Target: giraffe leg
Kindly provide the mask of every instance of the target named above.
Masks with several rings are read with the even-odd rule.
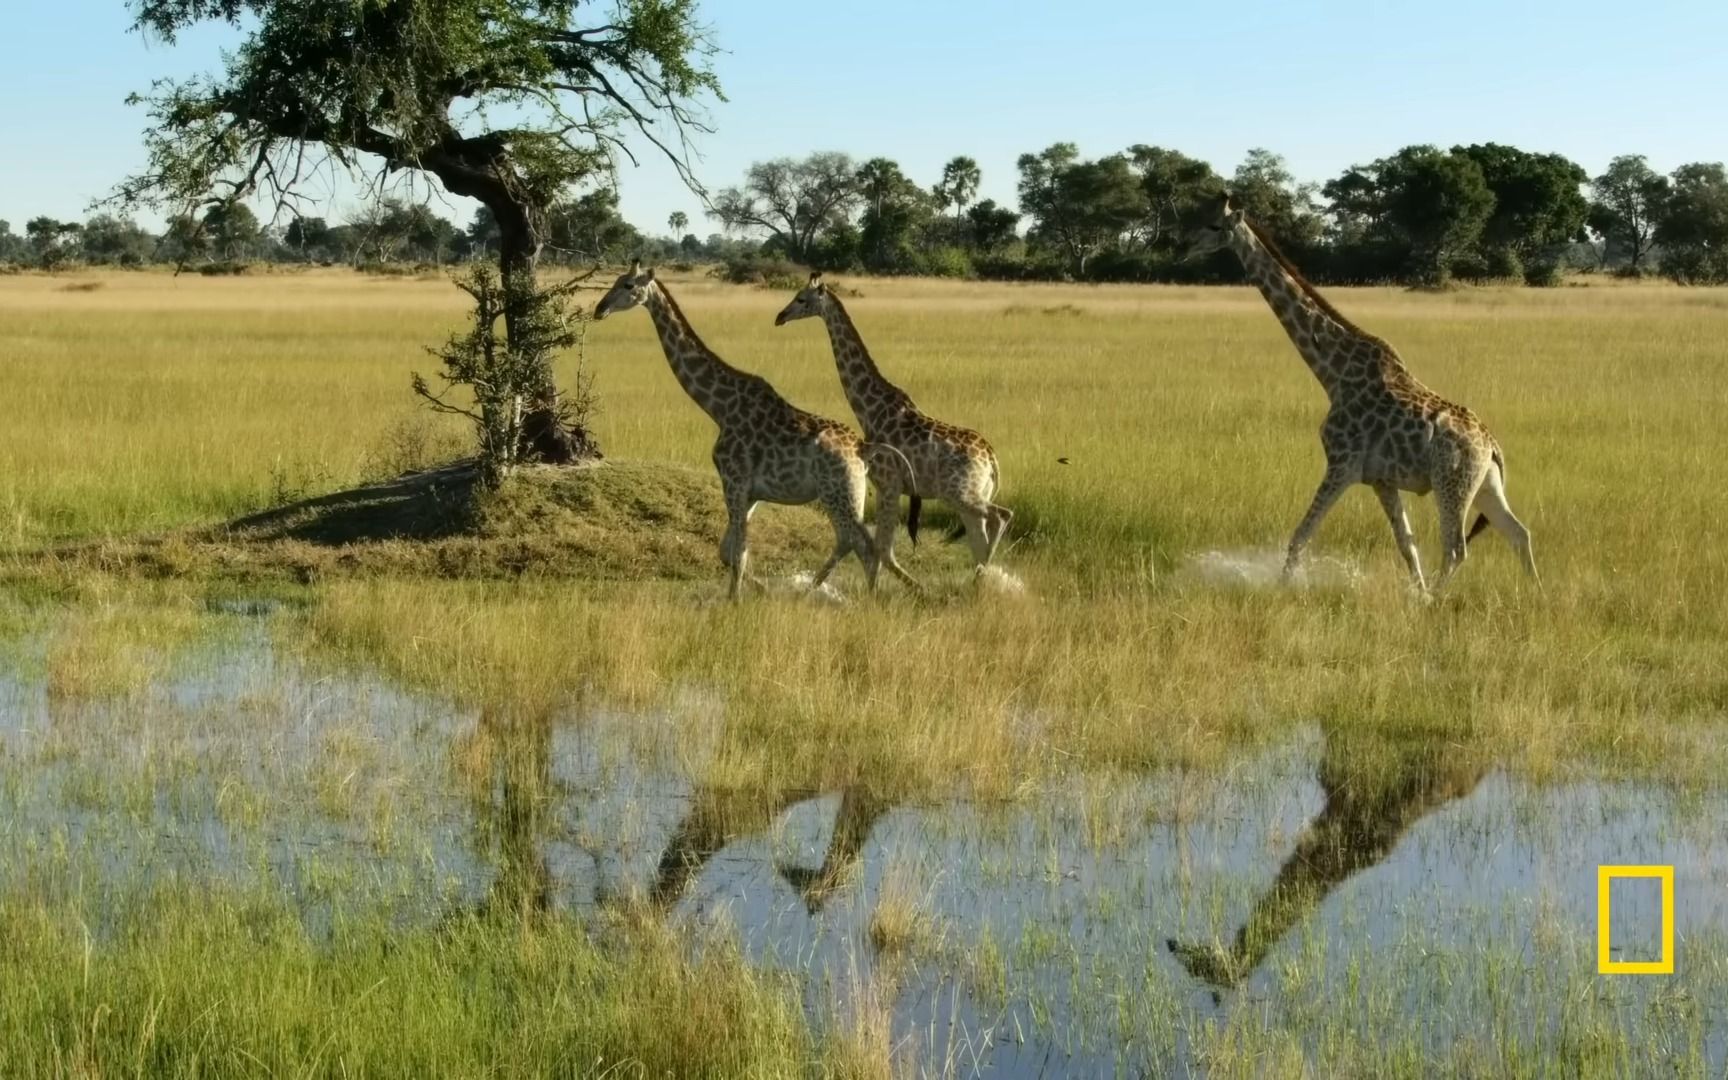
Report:
[[[874,552],[881,562],[894,562],[893,552],[899,527],[900,490],[897,484],[884,481],[877,484],[876,499],[876,518],[874,534]]]
[[[748,576],[748,545],[747,534],[748,522],[756,503],[750,496],[747,484],[728,484],[725,488],[725,500],[728,512],[728,526],[720,545],[721,560],[730,572],[728,597],[735,601],[739,598],[740,588]]]
[[[1390,484],[1375,484],[1375,491],[1387,516],[1400,551],[1408,567],[1415,589],[1422,593],[1426,586],[1420,563],[1418,548],[1405,511],[1400,492]]]
[[[988,512],[989,538],[989,552],[986,560],[987,564],[992,561],[1000,543],[1013,519],[1013,512],[1007,508],[998,504],[990,503]]]
[[[1504,491],[1504,482],[1498,469],[1490,469],[1475,498],[1475,507],[1507,538],[1519,555],[1527,574],[1540,586],[1540,578],[1535,565],[1530,534],[1528,530],[1511,510]]]
[[[1477,491],[1492,468],[1485,455],[1480,464],[1466,460],[1459,469],[1441,478],[1434,486],[1438,519],[1444,555],[1441,573],[1435,585],[1436,592],[1443,588],[1467,557],[1468,549],[1464,525],[1465,513],[1475,500]]]
[[[1349,466],[1330,464],[1305,516],[1290,540],[1282,578],[1287,582],[1293,577],[1303,552],[1325,516],[1343,494],[1357,479],[1358,470]]]

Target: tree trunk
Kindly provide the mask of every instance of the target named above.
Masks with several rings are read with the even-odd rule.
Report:
[[[554,464],[571,464],[603,457],[597,441],[583,426],[570,424],[560,411],[554,373],[548,357],[535,395],[526,405],[519,451],[522,460],[536,460]],[[506,302],[504,318],[507,338],[512,348],[518,339],[517,324],[521,312],[513,298],[528,294],[536,285],[537,258],[541,247],[540,232],[533,209],[511,201],[488,203],[498,224],[500,236],[500,275]]]

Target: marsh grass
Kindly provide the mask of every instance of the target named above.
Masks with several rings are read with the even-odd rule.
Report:
[[[857,1076],[839,1047],[829,1050],[812,1037],[783,979],[756,972],[725,942],[713,942],[694,961],[676,934],[649,922],[614,929],[598,942],[581,924],[461,918],[435,929],[406,931],[364,910],[344,915],[328,942],[318,942],[275,895],[186,893],[163,889],[94,911],[77,902],[48,907],[19,896],[0,897],[0,924],[12,971],[31,977],[0,980],[0,1039],[10,1076],[143,1075],[174,1077],[250,1075],[481,1076]],[[112,920],[116,906],[125,913],[108,938],[93,941],[89,926]]]
[[[0,655],[59,709],[44,762],[77,758],[77,745],[149,749],[118,773],[73,760],[68,797],[147,831],[159,792],[195,804],[197,778],[233,764],[197,747],[204,726],[259,718],[133,711],[231,603],[267,602],[267,634],[320,672],[372,671],[480,717],[437,756],[438,770],[482,808],[500,781],[532,770],[511,742],[525,726],[621,714],[619,753],[668,768],[733,810],[732,831],[770,822],[789,794],[867,783],[889,801],[1004,800],[1033,805],[1081,780],[1080,847],[1098,854],[1120,849],[1142,821],[1108,799],[1105,780],[1177,766],[1190,783],[1148,815],[1183,823],[1244,754],[1318,724],[1369,776],[1412,739],[1543,782],[1585,771],[1698,790],[1721,784],[1728,710],[1728,554],[1699,535],[1720,510],[1713,468],[1728,449],[1720,365],[1728,308],[1714,294],[1645,285],[1566,290],[1334,290],[1339,306],[1398,345],[1425,382],[1480,413],[1507,449],[1512,502],[1533,529],[1547,591],[1532,590],[1503,543],[1484,537],[1446,598],[1413,604],[1377,505],[1358,491],[1335,510],[1311,551],[1345,569],[1293,590],[1195,571],[1208,555],[1274,562],[1322,470],[1315,433],[1325,402],[1258,298],[1246,290],[871,282],[852,311],[881,365],[932,414],[982,430],[997,447],[1016,526],[1000,557],[1025,591],[974,587],[962,546],[932,542],[949,518],[932,506],[927,542],[898,549],[932,594],[920,600],[891,585],[867,599],[856,567],[837,574],[843,609],[780,592],[722,604],[711,423],[678,392],[645,320],[611,319],[589,333],[608,465],[579,473],[534,472],[487,506],[390,488],[397,472],[433,465],[459,444],[456,430],[412,411],[406,375],[463,312],[442,284],[318,272],[256,280],[105,274],[86,292],[29,273],[0,280],[0,337],[8,351],[11,414],[0,444]],[[830,1046],[809,1033],[787,989],[720,948],[690,952],[638,914],[602,931],[557,919],[463,921],[438,932],[405,929],[358,908],[318,941],[267,886],[198,904],[171,891],[128,899],[38,888],[0,898],[0,927],[37,978],[0,985],[0,1057],[26,1073],[478,1073],[518,1050],[523,1073],[883,1075],[912,1068],[887,1045],[893,986]],[[1575,1071],[1702,1060],[1695,1049],[1648,1055],[1582,977],[1533,982],[1513,941],[1461,958],[1419,941],[1410,964],[1490,974],[1480,991],[1439,981],[1432,1007],[1502,1025],[1451,1053],[1333,1013],[1258,1005],[1183,1030],[1195,1061],[1217,1075],[1371,1071],[1540,1074],[1549,1059]],[[365,827],[374,851],[414,855],[416,806],[374,732],[358,722],[322,733],[313,763],[218,790],[219,820],[262,832],[311,814]],[[1022,971],[1083,972],[1065,926],[1037,923],[969,948],[931,920],[914,873],[890,874],[866,933],[900,958],[940,956],[997,999],[1049,1020],[1051,987]],[[679,300],[709,344],[810,409],[847,417],[825,338],[809,324],[773,328],[778,292],[675,280]],[[1167,1062],[1186,1008],[1138,955],[1088,1022]],[[810,510],[764,507],[751,522],[763,570],[785,581],[821,558],[827,526]],[[1349,952],[1311,938],[1279,970],[1291,992],[1328,986]],[[1222,937],[1243,886],[1209,881],[1180,910]],[[1515,1024],[1519,993],[1562,1007],[1561,1043]],[[305,871],[307,893],[327,901],[356,889],[356,871],[328,861]],[[1385,1008],[1407,972],[1355,973],[1349,1000]],[[922,1037],[917,1060],[936,1073],[961,1059],[952,1032]],[[1049,844],[1040,863],[1047,888],[1061,889],[1073,854]],[[1677,1004],[1659,1030],[1682,1041],[1702,1023]],[[1109,919],[1133,899],[1105,891],[1091,897],[1090,918]],[[1433,553],[1431,507],[1415,505],[1418,534]],[[219,962],[252,949],[259,968]],[[122,928],[87,942],[83,926]]]

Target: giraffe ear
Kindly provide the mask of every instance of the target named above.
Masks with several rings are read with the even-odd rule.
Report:
[[[651,267],[643,271],[646,280],[651,281],[655,280],[655,269]]]
[[[808,287],[814,287],[819,285],[823,274],[819,271],[815,271],[810,274],[808,281]]]
[[[631,265],[629,273],[631,277],[640,276],[642,269],[639,259],[634,259]]]

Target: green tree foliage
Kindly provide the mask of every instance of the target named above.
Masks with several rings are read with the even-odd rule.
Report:
[[[1005,207],[1001,207],[993,199],[985,199],[969,207],[966,213],[969,242],[974,249],[988,253],[998,252],[1015,240],[1017,227],[1021,215]]]
[[[874,158],[859,167],[856,177],[857,188],[864,207],[860,224],[859,253],[866,268],[883,273],[897,273],[915,269],[918,260],[917,238],[929,221],[934,208],[927,193],[903,174],[897,163],[884,158]]]
[[[961,155],[953,158],[944,165],[941,177],[931,189],[935,213],[942,214],[950,207],[955,208],[950,230],[950,239],[966,244],[964,215],[976,196],[982,182],[982,173],[975,159]]]
[[[1664,203],[1654,236],[1661,250],[1661,266],[1663,274],[1682,284],[1728,284],[1728,173],[1722,163],[1694,163],[1679,167],[1672,173],[1670,194]]]
[[[149,261],[153,256],[156,246],[156,239],[132,219],[108,214],[98,214],[86,221],[82,231],[81,256],[87,262],[100,265],[137,266]]]
[[[10,222],[0,218],[0,264],[16,264],[26,261],[28,257],[28,244],[24,238],[12,232]]]
[[[1145,200],[1144,241],[1149,248],[1172,251],[1180,244],[1184,223],[1191,220],[1199,207],[1225,188],[1225,183],[1207,163],[1171,149],[1138,144],[1129,148],[1128,158],[1140,178],[1141,190]]]
[[[689,224],[689,217],[681,211],[675,211],[668,216],[668,226],[674,236],[682,236],[686,234]]]
[[[1367,166],[1356,166],[1321,190],[1331,200],[1335,220],[1354,247],[1339,249],[1343,261],[1428,284],[1443,284],[1451,277],[1455,263],[1473,254],[1494,206],[1494,197],[1476,161],[1464,154],[1444,152],[1431,145],[1410,146]]]
[[[430,172],[450,193],[477,199],[491,210],[498,225],[504,321],[528,318],[534,269],[546,236],[548,212],[576,183],[610,169],[617,155],[630,155],[626,134],[660,149],[686,175],[684,139],[705,128],[696,107],[719,87],[707,61],[713,49],[696,17],[695,0],[629,0],[607,8],[565,0],[136,0],[136,27],[168,41],[201,23],[225,22],[244,35],[217,75],[161,80],[142,101],[149,110],[146,169],[120,185],[120,201],[185,208],[212,202],[232,204],[256,190],[290,203],[321,156],[350,169],[372,154],[389,169]],[[535,367],[532,415],[523,429],[535,452],[550,460],[573,461],[578,441],[558,423],[558,397],[549,360]]]
[[[801,161],[785,158],[750,165],[743,185],[726,189],[717,194],[710,214],[729,230],[766,230],[781,251],[792,258],[810,265],[820,231],[847,221],[860,202],[856,167],[849,155],[838,152],[816,152]]]
[[[1521,263],[1553,262],[1557,250],[1581,239],[1589,208],[1581,189],[1589,177],[1583,168],[1561,155],[1531,153],[1501,144],[1488,143],[1453,148],[1451,154],[1464,156],[1476,162],[1494,198],[1493,210],[1485,223],[1480,242],[1484,250],[1510,250]]]
[[[45,216],[39,216],[26,222],[26,235],[32,260],[43,269],[54,270],[77,257],[81,224],[74,222],[64,222]]]
[[[1264,148],[1250,149],[1232,176],[1230,187],[1233,202],[1273,237],[1279,246],[1294,257],[1299,257],[1316,246],[1324,230],[1324,224],[1314,203],[1315,185],[1297,182],[1288,169],[1284,158]]]
[[[1591,181],[1592,195],[1588,220],[1589,227],[1603,239],[1606,246],[1605,257],[1610,260],[1624,260],[1627,272],[1635,276],[1642,272],[1656,237],[1657,223],[1669,198],[1669,180],[1651,168],[1643,155],[1624,155],[1612,159],[1604,173]]]
[[[551,212],[551,244],[561,256],[572,262],[593,263],[626,260],[641,246],[643,239],[639,231],[622,218],[618,210],[618,193],[610,187],[602,187],[559,203]]]
[[[1033,221],[1027,238],[1033,245],[1058,253],[1074,276],[1085,277],[1088,260],[1100,250],[1116,242],[1146,216],[1139,182],[1126,156],[1118,154],[1094,161],[1081,161],[1074,143],[1057,143],[1038,154],[1024,154],[1016,162],[1021,174],[1019,189],[1021,210]]]
[[[264,241],[263,229],[255,213],[244,203],[236,201],[220,201],[209,207],[203,219],[203,230],[208,239],[209,249],[216,258],[227,262],[248,261],[259,255]]]

